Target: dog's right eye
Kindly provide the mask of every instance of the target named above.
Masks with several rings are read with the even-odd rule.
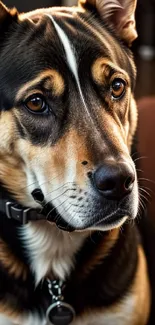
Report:
[[[124,80],[120,78],[115,78],[112,83],[111,85],[111,89],[112,97],[115,99],[120,99],[124,93],[125,91],[125,85],[126,85]]]
[[[35,113],[42,113],[48,110],[48,105],[45,100],[44,97],[39,94],[35,94],[37,95],[33,95],[26,99],[25,103],[24,101],[24,106],[29,110]]]

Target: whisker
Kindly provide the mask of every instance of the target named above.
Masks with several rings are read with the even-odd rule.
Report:
[[[59,222],[59,219],[63,217],[61,215],[59,212],[56,216],[56,221]],[[71,206],[70,202],[69,205],[70,206],[66,209],[65,207],[64,209],[66,213],[68,212]],[[69,225],[68,221],[67,223],[67,227]]]
[[[140,157],[139,157],[133,160],[134,162],[134,163],[142,159],[148,159],[148,157],[146,156],[142,156]]]
[[[50,194],[59,190],[62,188],[67,187],[67,185],[71,185],[69,184],[75,185],[74,182],[66,182],[66,183],[58,187],[50,192],[47,193],[46,196],[49,196]],[[76,188],[78,188],[78,184],[77,183]],[[73,191],[74,189],[75,188],[70,189]]]
[[[71,222],[74,218],[77,213],[76,211],[71,217],[70,220],[66,221],[67,225],[67,228],[69,226]],[[67,209],[65,207],[64,209],[66,213],[69,211],[72,206],[72,205],[70,202],[69,205]],[[60,213],[57,215],[61,217]],[[60,219],[57,219],[57,223],[59,220]]]
[[[155,184],[155,181],[145,178],[139,178],[139,181],[147,181],[153,184]]]
[[[56,210],[61,206],[68,200],[66,198],[65,200],[56,206],[55,206],[51,209],[47,215],[47,220],[48,218],[48,217],[52,212]],[[57,218],[57,215],[56,216]]]
[[[139,205],[138,213],[139,217],[142,215],[143,211],[145,211],[145,207],[140,200]]]
[[[136,168],[136,171],[139,172],[143,173],[145,172],[141,169]]]
[[[92,232],[93,231],[89,230],[89,237],[92,243],[95,244],[94,240],[92,238]]]
[[[135,226],[135,220],[133,219],[127,219],[126,223],[127,221],[128,225],[129,223],[132,228]]]
[[[140,196],[139,200],[140,204],[144,211],[146,209],[146,205],[143,200],[144,199],[147,201],[145,197],[145,195],[144,197],[141,193]]]
[[[149,196],[151,198],[150,192],[149,194],[148,191],[145,189],[141,187],[138,189],[143,192]]]
[[[149,199],[144,195],[141,193],[140,194],[141,198],[143,198],[146,202],[150,203]]]
[[[62,196],[64,196],[64,195],[68,190],[69,189],[66,190],[62,193],[60,194],[56,197],[47,202],[44,206],[44,209],[49,203],[53,202],[51,203],[54,204],[53,201],[58,199]],[[66,199],[65,198],[65,200],[66,200]]]
[[[28,185],[22,188],[22,190],[26,190],[25,189],[30,187],[31,186],[35,184],[37,184],[37,187],[39,184],[40,187],[46,184],[51,184],[52,182],[63,174],[63,172],[60,173],[49,181],[49,180],[42,183],[39,183],[37,179],[36,180],[35,182],[31,183]]]
[[[57,196],[48,201],[46,201],[45,205],[42,205],[45,207],[50,203],[55,200],[62,196],[66,196],[69,200],[69,197],[66,195],[64,194],[67,193],[69,191],[73,190],[69,188],[68,188],[63,192],[61,193]],[[65,188],[63,187],[62,187],[63,189]],[[53,193],[52,191],[51,193]]]
[[[72,220],[76,217],[77,213],[77,212],[76,210],[74,214],[73,214],[68,222],[68,226],[69,224],[69,222],[70,224]],[[72,205],[71,203],[71,205],[70,208]]]
[[[145,189],[147,189],[145,190],[152,192],[150,193],[155,194],[155,192],[151,189],[150,188],[143,185],[139,187]]]
[[[132,160],[135,155],[139,155],[138,150],[136,153],[136,151],[132,154],[131,155]]]

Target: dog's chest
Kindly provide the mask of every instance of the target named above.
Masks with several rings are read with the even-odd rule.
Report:
[[[81,317],[77,317],[70,325],[111,325],[115,324],[120,325],[126,325],[131,324],[131,319],[135,310],[135,306],[136,300],[135,295],[131,294],[126,297],[126,298],[123,303],[106,309],[94,310],[88,313],[84,313]],[[3,322],[1,322],[1,316],[0,319],[0,325],[51,325],[51,323],[48,323],[44,317],[44,319],[40,319],[37,315],[30,315],[26,316],[14,323],[10,323],[6,318],[6,321],[3,317]],[[135,324],[134,319],[132,323],[133,325]]]
[[[75,233],[71,234],[61,231],[55,226],[43,221],[44,222],[33,223],[35,224],[29,224],[22,228],[20,235],[27,251],[31,270],[35,276],[36,285],[43,279],[51,274],[54,277],[64,280],[70,273],[74,265],[74,257],[76,253],[82,245],[86,237],[86,234],[82,234],[80,235]]]

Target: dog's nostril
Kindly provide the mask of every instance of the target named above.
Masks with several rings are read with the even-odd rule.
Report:
[[[134,179],[133,177],[129,176],[126,180],[124,184],[126,190],[127,190],[133,185]]]

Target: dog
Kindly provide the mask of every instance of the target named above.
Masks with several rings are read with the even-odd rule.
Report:
[[[136,0],[80,0],[76,7],[57,7],[40,9],[27,13],[19,14],[16,9],[9,9],[0,2],[0,185],[0,212],[0,325],[41,325],[45,324],[74,325],[144,325],[148,323],[151,305],[151,292],[146,259],[138,230],[133,223],[139,211],[139,196],[136,169],[131,156],[131,151],[137,124],[137,110],[134,98],[136,71],[130,47],[137,35],[135,24],[135,16]]]

